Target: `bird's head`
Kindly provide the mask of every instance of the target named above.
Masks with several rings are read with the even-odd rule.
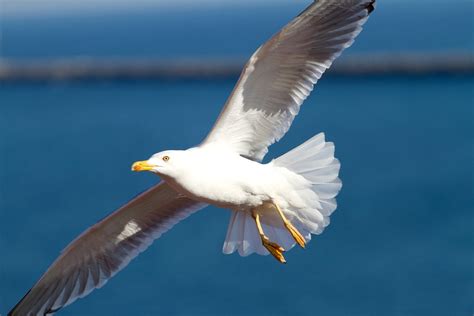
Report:
[[[163,175],[173,177],[175,176],[183,162],[184,156],[185,156],[184,151],[172,150],[155,153],[152,157],[147,160],[143,161],[139,161],[135,162],[132,166],[132,171],[150,171],[159,175]]]

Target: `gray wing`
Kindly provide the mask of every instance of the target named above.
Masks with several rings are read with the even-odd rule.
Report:
[[[311,5],[254,53],[245,67],[238,82],[213,128],[201,146],[217,144],[254,160],[260,161],[268,151],[267,147],[280,139],[288,130],[300,107],[324,72],[342,52],[345,48],[349,47],[360,32],[369,15],[374,9],[375,0],[320,0]]]
[[[143,193],[86,231],[64,249],[59,257],[49,268],[40,279],[15,307],[7,315],[44,315],[51,314],[63,307],[88,294],[95,289],[101,287],[112,277],[123,268],[135,257],[175,224],[206,205],[192,200],[180,195],[163,182]]]

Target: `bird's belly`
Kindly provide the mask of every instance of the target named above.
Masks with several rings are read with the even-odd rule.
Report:
[[[224,208],[237,209],[246,209],[261,205],[272,198],[270,190],[268,190],[270,182],[268,171],[263,165],[259,164],[256,166],[246,167],[246,169],[233,166],[228,168],[213,168],[212,171],[200,170],[192,173],[188,173],[187,176],[170,183],[177,191],[195,200]]]
[[[224,208],[237,209],[246,209],[260,205],[265,201],[270,199],[269,195],[262,192],[255,192],[244,189],[240,186],[229,183],[217,185],[202,183],[199,188],[190,188],[186,186],[182,186],[178,189],[183,194],[198,201]]]

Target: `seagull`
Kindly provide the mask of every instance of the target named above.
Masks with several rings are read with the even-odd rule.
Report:
[[[297,244],[304,249],[313,234],[320,234],[329,223],[330,216],[337,206],[335,198],[342,186],[339,176],[340,163],[334,156],[334,144],[326,141],[322,132],[301,145],[268,163],[262,163],[269,146],[281,139],[288,130],[303,103],[325,71],[341,53],[353,43],[375,6],[375,0],[320,0],[314,2],[256,51],[245,66],[238,81],[210,133],[198,146],[185,150],[168,150],[154,154],[147,160],[135,162],[132,166],[132,171],[149,171],[159,176],[161,181],[85,231],[64,249],[55,261],[8,315],[50,315],[102,286],[156,239],[180,221],[209,204],[231,210],[231,215],[223,247],[224,254],[238,252],[242,257],[254,253],[262,255],[271,254],[278,262],[285,263],[284,253]]]

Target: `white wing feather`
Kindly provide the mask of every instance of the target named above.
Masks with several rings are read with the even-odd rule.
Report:
[[[368,16],[373,9],[375,0],[320,0],[310,6],[254,53],[245,67],[238,82],[213,128],[202,145],[218,144],[253,160],[261,161],[268,150],[267,147],[280,139],[288,130],[294,118],[298,114],[300,107],[324,72],[341,53],[345,48],[349,47],[360,32]]]
[[[95,289],[101,287],[112,277],[123,268],[135,257],[147,248],[152,242],[179,222],[206,205],[192,200],[178,194],[165,183],[161,183],[143,193],[86,231],[70,244],[33,287],[13,309],[8,315],[44,315],[51,314],[63,307],[88,294]]]

